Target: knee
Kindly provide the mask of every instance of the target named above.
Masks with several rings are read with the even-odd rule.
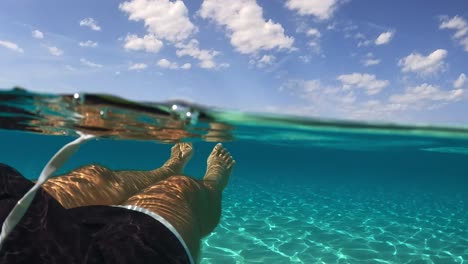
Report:
[[[186,176],[182,176],[176,175],[168,178],[167,181],[172,184],[174,184],[178,186],[183,188],[187,188],[191,189],[196,188],[198,189],[198,182],[194,179]]]

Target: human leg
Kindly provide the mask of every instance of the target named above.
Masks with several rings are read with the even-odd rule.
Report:
[[[200,239],[212,232],[219,222],[221,213],[221,198],[222,192],[228,182],[233,167],[235,163],[229,153],[219,143],[213,150],[208,159],[207,171],[203,180],[199,181],[186,176],[172,176],[147,188],[140,193],[129,198],[123,205],[132,205],[144,208],[159,215],[169,222],[180,234],[187,245],[194,259],[198,259],[200,247]]]
[[[143,189],[174,174],[181,174],[186,164],[190,159],[193,153],[191,144],[187,143],[177,143],[171,150],[171,157],[166,161],[162,167],[149,171],[114,171],[98,165],[90,165],[79,168],[61,176],[49,179],[42,187],[64,207],[69,208],[92,205],[107,205],[120,204]]]
[[[176,236],[163,223],[155,221],[149,216],[113,206],[86,206],[69,209],[64,208],[44,190],[40,189],[22,219],[9,235],[3,242],[0,249],[0,263],[18,264],[33,263],[86,263],[91,264],[114,263],[161,263],[174,264],[189,263],[189,256]],[[33,186],[32,182],[10,167],[0,163],[0,223],[2,223],[21,197]]]

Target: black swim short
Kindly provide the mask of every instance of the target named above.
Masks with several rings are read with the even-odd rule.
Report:
[[[62,264],[81,263],[173,263],[190,263],[190,254],[179,237],[164,224],[147,214],[119,207],[101,206],[90,206],[71,209],[65,209],[46,192],[41,189],[37,193],[29,209],[2,246],[0,253],[0,263],[58,263]],[[20,198],[33,186],[32,182],[26,179],[13,168],[0,163],[0,223],[2,223]]]

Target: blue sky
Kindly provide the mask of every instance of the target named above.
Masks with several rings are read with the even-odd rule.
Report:
[[[212,0],[179,1],[161,0],[93,1],[33,0],[2,0],[0,4],[0,87],[7,89],[17,84],[33,91],[57,93],[89,92],[108,93],[139,101],[161,101],[169,99],[184,99],[207,105],[254,112],[268,112],[327,118],[447,124],[468,124],[468,36],[468,2],[464,0],[441,1],[305,0],[242,0],[234,1]]]

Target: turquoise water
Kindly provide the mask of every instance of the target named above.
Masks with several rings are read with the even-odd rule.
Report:
[[[30,179],[36,178],[47,161],[61,146],[75,138],[74,130],[93,131],[102,137],[85,144],[66,164],[62,172],[84,164],[99,163],[114,169],[152,169],[161,165],[169,155],[170,143],[181,140],[194,142],[195,155],[186,168],[186,174],[199,178],[205,173],[207,157],[216,142],[222,141],[236,160],[236,165],[223,198],[223,212],[221,222],[215,231],[203,240],[202,263],[467,263],[468,257],[468,130],[458,127],[423,127],[349,123],[268,116],[247,115],[195,107],[178,107],[184,112],[167,110],[164,104],[150,106],[161,111],[149,110],[149,104],[133,105],[80,99],[77,103],[70,98],[7,92],[0,95],[0,147],[0,161],[12,165]],[[98,112],[102,122],[98,122],[84,113],[93,113],[94,108],[106,110],[104,114]],[[187,119],[181,115],[188,111],[196,114],[197,118]],[[163,128],[169,128],[170,135],[178,134],[178,138],[170,138]]]

